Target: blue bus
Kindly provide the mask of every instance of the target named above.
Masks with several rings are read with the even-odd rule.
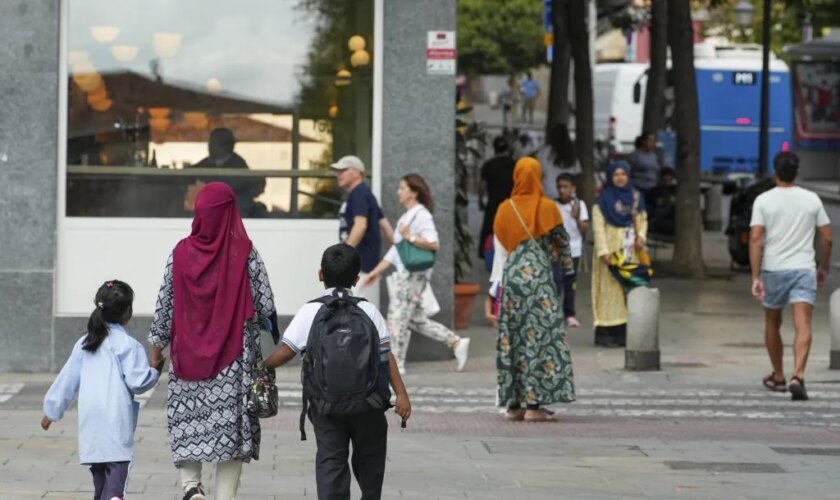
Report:
[[[716,177],[744,173],[756,173],[758,169],[760,113],[761,66],[760,51],[734,50],[729,54],[718,49],[716,58],[695,58],[700,121],[700,164],[703,175]],[[793,117],[790,72],[784,62],[771,58],[770,73],[768,155],[769,162],[776,153],[790,149],[793,133]]]

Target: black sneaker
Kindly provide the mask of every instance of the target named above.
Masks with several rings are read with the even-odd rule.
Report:
[[[205,493],[200,485],[192,488],[185,493],[183,500],[206,500]]]

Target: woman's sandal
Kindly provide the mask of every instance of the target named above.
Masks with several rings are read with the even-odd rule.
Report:
[[[556,419],[549,410],[541,409],[536,410],[526,410],[524,417],[524,422],[552,422],[556,421]]]
[[[763,384],[765,388],[771,391],[778,392],[787,392],[787,385],[786,381],[783,377],[780,381],[776,381],[773,373],[772,373],[763,379]]]
[[[794,401],[805,401],[810,400],[805,387],[804,380],[797,376],[793,376],[791,379],[791,383],[788,387],[788,389],[791,393],[791,399]]]
[[[513,422],[522,421],[524,420],[525,410],[520,408],[521,409],[508,409],[506,413],[506,419]]]

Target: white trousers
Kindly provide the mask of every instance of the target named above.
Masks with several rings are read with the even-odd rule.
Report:
[[[234,500],[239,486],[243,462],[239,460],[232,460],[218,463],[216,470],[215,497],[216,500]],[[183,461],[180,465],[180,470],[182,485],[185,492],[192,488],[201,484],[202,466],[202,462],[188,461]]]
[[[429,282],[424,272],[411,273],[399,272],[394,275],[394,284],[395,290],[392,294],[392,299],[389,305],[387,320],[391,336],[391,350],[399,368],[404,368],[407,353],[412,331],[443,343],[452,348],[461,338],[445,326],[428,318],[423,306],[423,292]]]

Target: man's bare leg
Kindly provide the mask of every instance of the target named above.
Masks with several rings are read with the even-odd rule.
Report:
[[[793,321],[795,330],[794,345],[794,375],[804,381],[804,374],[809,356],[812,339],[811,325],[813,306],[806,302],[792,303],[793,315]]]
[[[774,381],[779,382],[784,379],[783,356],[784,348],[780,332],[782,320],[782,309],[771,309],[765,308],[765,344],[773,369],[773,375]]]

